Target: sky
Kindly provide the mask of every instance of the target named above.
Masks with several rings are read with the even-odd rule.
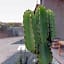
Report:
[[[23,14],[25,11],[26,10],[31,9],[29,10],[34,10],[37,2],[37,0],[0,0],[0,22],[23,22]],[[41,3],[39,1],[41,0],[38,0],[38,3]]]

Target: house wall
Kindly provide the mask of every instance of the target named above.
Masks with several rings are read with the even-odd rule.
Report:
[[[7,28],[7,32],[8,36],[23,36],[24,34],[23,30],[23,26],[21,27],[11,27]]]
[[[55,14],[55,18],[56,30],[56,34],[57,36],[55,37],[58,37],[62,39],[64,39],[64,1],[61,2],[61,0],[46,0],[42,0],[42,5],[43,4],[47,7],[45,8],[52,9],[53,10]],[[44,1],[44,4],[43,2]]]

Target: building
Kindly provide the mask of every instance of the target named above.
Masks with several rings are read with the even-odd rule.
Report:
[[[55,15],[55,21],[56,27],[56,31],[57,35],[56,33],[57,36],[55,37],[58,37],[62,39],[64,39],[64,0],[40,0],[41,4],[46,6],[46,8],[51,9],[54,11]]]
[[[24,35],[23,31],[23,27],[21,23],[1,23],[0,21],[0,38],[9,37],[22,36]]]

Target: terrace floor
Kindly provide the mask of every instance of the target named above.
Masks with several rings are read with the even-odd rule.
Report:
[[[17,50],[19,45],[23,45],[19,43],[17,44],[16,42],[21,40],[21,39],[24,39],[24,37],[12,37],[12,38],[3,38],[3,39],[0,39],[0,64],[15,64],[13,63],[14,61],[17,61],[15,60],[16,59],[17,53],[16,52],[18,52],[18,50]],[[58,54],[58,49],[54,49],[52,48],[53,56],[60,64],[64,64],[64,52],[61,54],[61,56],[59,56],[59,54]],[[24,44],[24,43],[23,43]],[[13,61],[13,62],[12,61]],[[12,63],[11,63],[12,62]]]
[[[59,62],[57,63],[64,64],[64,53],[63,51],[59,57],[58,49],[52,49],[53,55],[53,57]]]
[[[14,64],[15,60],[16,62],[17,54],[18,50],[17,49],[20,44],[13,44],[16,42],[21,40],[22,38],[23,40],[23,36],[21,37],[12,37],[0,39],[0,64]]]

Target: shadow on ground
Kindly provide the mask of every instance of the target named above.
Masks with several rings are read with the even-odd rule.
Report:
[[[17,52],[11,56],[6,60],[1,64],[16,64],[16,62],[19,57],[19,52]]]
[[[23,40],[17,41],[13,43],[12,44],[12,45],[17,44],[24,44],[24,38]]]
[[[36,58],[36,56],[30,52],[24,52],[20,51],[22,52],[17,52],[11,56],[1,64],[16,64],[18,60],[22,59],[23,64],[35,64],[31,61],[34,61],[32,60]]]
[[[2,64],[16,64],[16,62],[18,59],[20,55],[20,51],[17,52],[13,54],[14,55],[7,57],[9,58],[5,60]],[[13,43],[10,45],[20,44],[20,45],[24,44],[24,39],[22,40],[20,40]]]
[[[35,57],[37,56],[29,51],[25,51],[27,50],[23,51],[21,50],[17,52],[12,55],[13,56],[7,57],[9,58],[5,60],[2,64],[16,64],[16,63],[21,57],[23,64],[34,64],[33,61],[33,59],[37,58]],[[24,38],[23,40],[17,41],[11,44],[11,45],[20,44],[20,45],[24,44]]]

